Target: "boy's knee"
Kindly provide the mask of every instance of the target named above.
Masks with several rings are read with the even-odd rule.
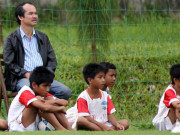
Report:
[[[123,123],[124,121],[124,125],[126,131],[129,127],[129,123],[128,120],[124,119]]]
[[[119,123],[120,124],[124,126],[124,127],[126,131],[129,127],[129,123],[128,120],[124,119],[122,120],[120,120]]]
[[[87,119],[83,117],[79,117],[77,121],[77,125],[81,125],[87,121],[89,121]]]
[[[9,129],[8,128],[8,124],[6,120],[0,119],[0,129],[5,130]]]

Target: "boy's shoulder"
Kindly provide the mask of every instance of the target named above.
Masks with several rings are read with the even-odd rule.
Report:
[[[173,92],[177,92],[176,91],[173,85],[171,84],[167,86],[164,92],[169,91],[167,90],[172,90]]]
[[[82,91],[78,97],[78,99],[81,98],[87,99],[91,98],[88,93],[88,89],[84,89],[86,90]],[[106,91],[99,90],[101,94],[101,96],[105,97],[105,98],[109,96]]]
[[[88,94],[87,90],[89,89],[87,89],[83,90],[79,95],[78,98],[86,96]]]
[[[35,95],[34,91],[28,86],[26,86],[26,85],[22,87],[18,93],[18,95],[21,95],[24,91],[28,91],[32,93],[34,95]]]

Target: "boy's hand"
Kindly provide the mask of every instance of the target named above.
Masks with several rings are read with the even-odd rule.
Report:
[[[66,106],[68,105],[68,101],[63,99],[55,99],[57,105],[61,105]]]
[[[45,101],[41,96],[36,96],[36,98],[42,102],[46,102]]]
[[[117,122],[116,130],[120,130],[124,131],[125,130],[124,126],[118,123]]]
[[[66,111],[64,106],[59,106],[61,109],[58,111],[63,113],[66,114]]]

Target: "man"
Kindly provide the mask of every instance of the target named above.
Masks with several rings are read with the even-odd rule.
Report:
[[[38,66],[44,66],[46,67],[53,72],[55,71],[57,63],[54,51],[46,34],[43,33],[34,29],[35,26],[37,25],[38,19],[37,11],[35,6],[30,2],[22,2],[17,6],[15,10],[15,14],[17,21],[20,26],[20,27],[6,37],[4,44],[3,54],[5,65],[5,80],[6,86],[8,90],[17,91],[18,91],[25,85],[29,86],[29,77],[34,68]],[[54,95],[54,96],[58,98],[62,98],[67,100],[71,95],[71,91],[68,87],[61,83],[55,80],[54,80],[50,88],[50,93]]]

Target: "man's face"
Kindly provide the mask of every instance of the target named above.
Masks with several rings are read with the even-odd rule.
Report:
[[[112,87],[115,83],[116,77],[116,70],[114,69],[109,69],[105,76],[105,82],[108,87]]]
[[[18,16],[21,21],[21,25],[29,26],[33,27],[37,24],[38,20],[38,17],[36,9],[33,5],[27,4],[26,3],[23,7],[24,11],[25,10],[24,16],[25,17],[21,16],[22,17]]]

